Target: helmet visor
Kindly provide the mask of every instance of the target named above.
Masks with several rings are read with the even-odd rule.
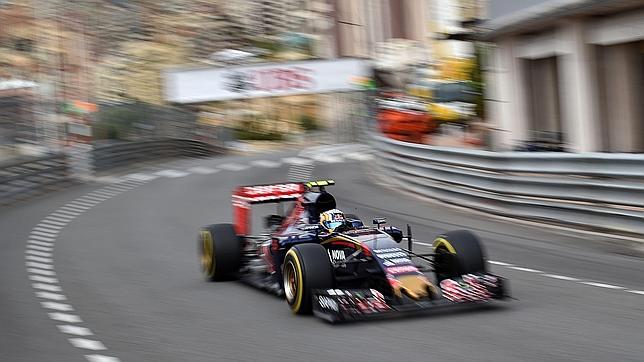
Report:
[[[328,221],[324,222],[325,227],[332,230],[343,224],[343,221]]]

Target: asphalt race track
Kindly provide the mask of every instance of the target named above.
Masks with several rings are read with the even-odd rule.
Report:
[[[0,361],[461,361],[517,360],[644,361],[644,263],[623,247],[613,247],[592,236],[584,236],[498,220],[423,201],[388,189],[372,179],[368,158],[340,149],[314,162],[295,151],[245,157],[182,160],[139,171],[120,182],[88,184],[0,210],[1,245],[0,262]],[[482,307],[438,310],[419,316],[331,326],[313,317],[294,317],[284,301],[235,282],[205,283],[199,272],[195,238],[200,225],[231,220],[230,192],[236,185],[274,182],[309,176],[313,178],[334,178],[338,183],[332,190],[344,211],[357,214],[367,221],[376,216],[387,216],[390,225],[412,224],[415,238],[430,242],[434,236],[449,229],[470,228],[479,234],[486,244],[492,271],[509,278],[514,301],[496,302]],[[429,249],[419,243],[418,250]]]

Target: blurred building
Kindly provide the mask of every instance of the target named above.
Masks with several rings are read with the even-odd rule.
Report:
[[[539,4],[492,20],[485,26],[491,29],[483,38],[494,43],[487,90],[489,118],[500,130],[496,142],[500,147],[511,148],[526,142],[545,142],[560,143],[570,151],[644,152],[644,72],[644,0],[569,0]]]
[[[423,47],[427,49],[429,54],[434,54],[438,57],[465,57],[472,56],[471,47],[465,42],[440,39],[439,34],[448,34],[461,31],[461,23],[467,20],[483,18],[485,14],[485,0],[335,0],[335,7],[337,53],[341,56],[374,57],[377,44],[393,39],[404,39],[416,41]]]
[[[375,56],[376,44],[395,38],[415,40],[420,41],[424,40],[424,31],[426,26],[424,16],[427,12],[425,10],[425,1],[419,0],[336,0],[334,4],[335,10],[336,51],[339,56],[346,56],[368,58]]]

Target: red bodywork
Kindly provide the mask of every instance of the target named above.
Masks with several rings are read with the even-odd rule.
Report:
[[[301,183],[282,183],[276,184],[245,186],[241,186],[235,189],[232,197],[233,209],[233,221],[237,235],[249,235],[251,226],[251,214],[250,209],[252,204],[267,203],[298,200],[305,191],[305,186]]]

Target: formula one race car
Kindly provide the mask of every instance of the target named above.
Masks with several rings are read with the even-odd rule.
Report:
[[[209,225],[202,228],[198,237],[202,271],[208,280],[229,280],[235,278],[278,295],[283,295],[295,314],[314,314],[330,322],[337,322],[408,311],[417,311],[438,306],[471,302],[483,302],[508,297],[506,279],[487,272],[484,249],[478,238],[468,230],[451,231],[437,237],[433,243],[433,253],[414,253],[411,229],[407,224],[406,236],[399,227],[385,226],[384,218],[373,219],[374,227],[367,227],[357,216],[344,214],[336,208],[336,199],[324,189],[336,182],[329,180],[302,183],[289,183],[238,187],[233,194],[234,223]],[[261,203],[291,204],[291,210],[283,215],[275,213],[264,218],[267,232],[257,235],[250,235],[251,218],[251,205]],[[406,250],[399,245],[404,240],[408,241]]]

